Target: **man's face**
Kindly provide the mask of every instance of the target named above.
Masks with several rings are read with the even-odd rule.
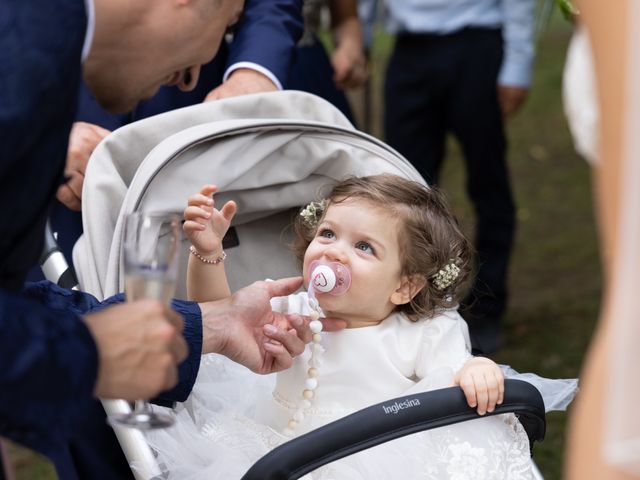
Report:
[[[150,98],[164,85],[174,85],[185,91],[193,89],[197,82],[201,65],[205,64],[212,60],[217,52],[227,28],[237,22],[241,14],[244,0],[190,0],[183,3],[166,0],[151,0],[144,11],[124,12],[135,21],[128,20],[122,31],[100,35],[100,25],[96,23],[96,37],[89,56],[84,66],[85,81],[100,104],[110,112],[124,112],[132,110],[138,102]],[[99,10],[96,16],[99,22]],[[99,41],[106,37],[107,41]]]

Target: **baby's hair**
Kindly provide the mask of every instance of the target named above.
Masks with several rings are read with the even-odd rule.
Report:
[[[400,220],[398,233],[401,268],[401,275],[411,277],[419,276],[426,280],[425,285],[408,304],[398,306],[397,310],[403,312],[412,320],[433,316],[438,308],[448,308],[456,305],[463,299],[471,273],[471,248],[456,219],[439,190],[396,175],[382,174],[368,177],[350,177],[334,185],[327,198],[327,209],[333,204],[338,204],[350,199],[364,200],[387,211]],[[325,210],[317,223],[310,222],[298,214],[294,224],[296,239],[292,247],[298,259],[302,261],[306,250],[316,234],[317,226],[325,215]],[[438,273],[452,263],[459,270],[453,281],[446,281],[444,289]]]

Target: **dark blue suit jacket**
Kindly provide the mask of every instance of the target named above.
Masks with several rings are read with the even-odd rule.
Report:
[[[86,26],[86,17],[83,0],[0,2],[0,204],[0,377],[0,434],[37,450],[61,464],[65,462],[65,446],[73,425],[90,406],[97,368],[97,351],[89,332],[77,315],[90,305],[77,302],[77,309],[61,308],[53,297],[42,296],[39,302],[19,292],[28,268],[36,263],[40,252],[48,207],[62,176],[69,129],[74,118],[77,88],[80,77],[80,59]]]

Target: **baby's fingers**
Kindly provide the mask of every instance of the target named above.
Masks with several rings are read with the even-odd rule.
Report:
[[[497,404],[499,405],[503,403],[504,399],[504,376],[501,370],[498,367],[498,369],[494,371],[494,376],[498,386],[498,395]]]
[[[187,221],[194,221],[204,225],[209,218],[211,217],[211,213],[205,210],[204,208],[196,206],[190,206],[185,209],[183,217]]]
[[[213,184],[207,184],[202,187],[200,193],[201,194],[208,197],[212,197],[210,196],[217,191],[217,186]]]
[[[235,214],[237,210],[237,206],[235,202],[233,201],[228,201],[222,208],[220,211],[223,216],[227,221],[231,222],[231,221]]]
[[[501,383],[496,376],[494,371],[489,371],[484,374],[485,381],[487,386],[488,395],[487,412],[493,412],[497,403],[501,403],[500,384]]]
[[[188,220],[190,221],[185,221],[183,224],[183,230],[185,234],[189,235],[194,232],[198,232],[203,231],[206,227],[200,223],[194,221]]]
[[[459,384],[466,398],[468,405],[473,408],[477,407],[476,389],[474,381],[471,375],[465,374],[459,379]]]
[[[188,198],[188,206],[206,206],[211,207],[214,205],[214,201],[212,197],[205,195],[201,193],[196,194],[192,195]]]
[[[477,373],[473,375],[473,380],[475,387],[475,391],[477,403],[477,411],[479,415],[484,415],[487,411],[488,406],[489,402],[489,391],[485,377],[482,373]]]

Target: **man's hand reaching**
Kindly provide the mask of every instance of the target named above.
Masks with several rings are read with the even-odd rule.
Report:
[[[291,314],[287,315],[273,311],[270,302],[271,297],[284,296],[293,293],[299,288],[302,282],[302,277],[294,277],[271,282],[257,282],[238,291],[227,299],[200,304],[203,317],[203,353],[220,353],[258,373],[266,374],[286,369],[292,365],[293,358],[304,351],[305,344],[311,340],[308,317]],[[325,331],[334,331],[346,327],[345,321],[324,319]]]
[[[69,139],[66,162],[64,173],[66,180],[58,189],[56,196],[57,199],[71,210],[81,211],[82,190],[86,168],[90,157],[96,147],[110,132],[100,126],[84,122],[75,122],[72,127]]]

